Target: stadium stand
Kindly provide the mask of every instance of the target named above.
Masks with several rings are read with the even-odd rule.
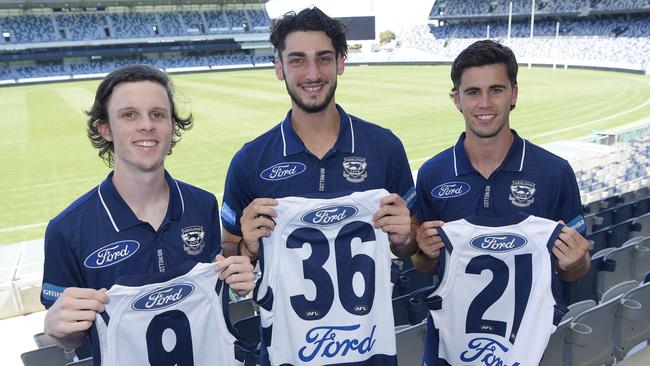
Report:
[[[264,0],[242,0],[240,4],[227,4],[176,5],[118,6],[87,8],[62,8],[18,9],[0,12],[0,30],[4,36],[0,38],[0,84],[64,80],[88,76],[97,77],[119,66],[136,62],[149,64],[160,68],[183,71],[202,70],[237,65],[248,67],[267,65],[273,58],[273,51],[268,41],[270,20],[263,6]],[[249,41],[254,46],[244,46]]]

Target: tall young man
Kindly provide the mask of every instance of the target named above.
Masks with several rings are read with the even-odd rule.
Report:
[[[245,145],[232,159],[226,179],[224,199],[221,215],[225,231],[223,237],[224,248],[230,247],[232,253],[240,253],[256,259],[261,255],[260,239],[271,235],[278,220],[282,220],[275,208],[279,199],[290,196],[309,197],[357,192],[383,188],[389,193],[381,199],[371,219],[372,225],[388,234],[389,243],[384,243],[398,256],[412,255],[416,249],[416,243],[411,238],[411,212],[409,208],[415,198],[413,183],[408,161],[400,140],[388,130],[351,115],[334,102],[338,76],[344,73],[347,48],[344,25],[316,8],[310,8],[297,13],[290,12],[274,22],[270,39],[276,50],[275,72],[278,79],[284,82],[291,101],[291,109],[277,126]],[[314,248],[310,257],[304,261],[304,272],[296,272],[295,279],[309,284],[324,283],[337,276],[333,268],[323,271],[324,260],[331,264],[333,253],[321,257]],[[300,315],[305,318],[326,316],[320,306]],[[269,357],[264,346],[262,352],[262,364],[269,364]],[[319,356],[308,364],[327,364]],[[340,216],[344,211],[332,208],[330,213]],[[296,269],[282,267],[274,271],[293,271]],[[273,309],[277,312],[289,312],[293,309]],[[289,357],[297,357],[298,349],[293,349],[294,355]],[[273,293],[274,297],[288,295]],[[274,343],[287,341],[275,339]],[[380,297],[385,297],[382,289]],[[385,300],[390,301],[389,293]]]
[[[561,277],[568,280],[580,278],[589,268],[588,242],[571,226],[581,230],[582,206],[575,176],[568,162],[523,139],[510,127],[509,116],[516,104],[518,93],[517,77],[518,65],[514,54],[509,48],[488,40],[474,43],[460,53],[452,65],[451,77],[453,82],[452,92],[454,103],[464,117],[465,129],[455,146],[440,153],[429,160],[419,170],[417,186],[418,199],[416,207],[418,221],[422,223],[417,231],[418,251],[413,259],[419,270],[432,273],[437,267],[438,257],[443,244],[435,229],[446,222],[474,215],[500,217],[510,216],[522,212],[557,221],[561,220],[567,224],[553,250],[558,259],[558,270]]]
[[[417,269],[427,272],[437,271],[443,278],[443,293],[451,280],[456,282],[454,295],[435,299],[443,304],[430,305],[431,313],[428,319],[427,338],[424,365],[445,365],[456,356],[468,363],[473,356],[511,363],[527,352],[541,355],[546,344],[542,335],[552,333],[554,319],[537,320],[539,324],[519,329],[522,338],[532,331],[539,331],[540,344],[523,344],[529,348],[522,353],[503,355],[508,347],[488,347],[485,342],[496,342],[489,336],[513,329],[510,340],[513,344],[524,309],[541,304],[560,307],[557,291],[552,291],[557,275],[566,280],[578,279],[589,270],[590,264],[587,242],[577,230],[585,229],[580,198],[575,176],[568,162],[523,139],[510,127],[509,116],[516,104],[518,94],[516,58],[510,49],[493,41],[478,41],[462,51],[452,64],[453,101],[465,119],[465,131],[454,146],[433,157],[420,168],[417,181],[418,200],[416,204],[417,220],[422,223],[417,230],[418,252],[412,257]],[[559,234],[552,235],[544,256],[537,257],[537,267],[557,263],[555,267],[539,272],[549,275],[538,281],[517,274],[529,266],[515,265],[511,267],[488,253],[465,263],[453,262],[462,246],[476,246],[479,240],[508,245],[509,250],[517,249],[511,227],[487,235],[465,238],[446,250],[441,260],[441,251],[450,240],[447,235],[444,241],[438,228],[446,222],[467,218],[470,223],[479,223],[484,226],[525,224],[528,214],[565,223]],[[491,281],[480,294],[463,293],[462,276],[480,281],[491,275],[480,276],[484,271],[493,273]],[[467,345],[464,339],[442,339],[452,333],[451,329],[466,321],[468,329],[462,328],[462,334],[481,334]],[[434,327],[432,317],[450,313],[450,308],[462,313],[451,326],[444,316]],[[510,251],[506,257],[510,261],[529,258]],[[505,293],[515,298],[501,299],[500,306],[492,306]],[[462,274],[452,279],[448,278],[458,266]],[[467,226],[463,232],[466,237],[475,227]],[[528,297],[533,283],[537,283],[530,301]],[[471,304],[468,308],[463,308],[469,295]],[[539,235],[531,238],[537,241],[544,239]],[[530,241],[529,250],[535,242]],[[441,345],[440,339],[448,345]],[[515,290],[504,292],[506,288]]]
[[[174,104],[172,83],[163,72],[145,65],[131,65],[114,70],[100,83],[87,123],[89,139],[99,151],[99,155],[113,170],[102,183],[78,199],[51,221],[46,229],[44,273],[41,301],[48,310],[45,320],[45,333],[63,349],[73,349],[85,342],[97,313],[101,313],[109,300],[106,291],[123,275],[143,275],[164,272],[187,262],[211,262],[217,258],[216,271],[236,291],[247,294],[253,287],[252,267],[249,258],[244,256],[216,257],[220,250],[220,231],[217,202],[212,194],[172,178],[164,169],[164,160],[185,130],[192,126],[192,117],[180,117]],[[98,345],[96,332],[90,332],[95,355]]]

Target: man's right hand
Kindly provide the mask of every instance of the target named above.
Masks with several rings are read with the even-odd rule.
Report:
[[[96,319],[96,314],[104,311],[104,305],[108,303],[109,299],[105,289],[98,290],[83,288],[71,287],[65,289],[62,294],[48,310],[45,317],[44,328],[45,334],[61,347],[68,350],[76,348],[84,342],[87,330],[92,326],[92,322]]]
[[[259,238],[270,236],[275,226],[273,218],[277,217],[277,212],[271,207],[279,204],[276,200],[269,198],[257,198],[250,203],[244,210],[240,220],[243,243],[245,247],[240,249],[242,255],[247,255],[253,259],[257,258],[259,251]]]
[[[416,267],[421,272],[432,273],[436,271],[441,250],[444,246],[444,243],[438,232],[437,228],[441,227],[445,223],[442,221],[428,221],[419,225],[416,234],[416,240],[418,244],[418,252],[411,257]]]

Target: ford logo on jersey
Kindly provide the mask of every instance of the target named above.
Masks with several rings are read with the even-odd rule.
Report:
[[[307,224],[313,224],[325,226],[336,224],[349,218],[357,214],[358,210],[356,207],[352,206],[343,205],[341,206],[333,206],[323,207],[309,212],[302,216],[301,221]]]
[[[286,179],[290,178],[302,173],[306,170],[305,164],[298,162],[282,162],[284,163],[279,163],[267,168],[260,173],[260,177],[265,180],[274,181]]]
[[[491,234],[481,235],[472,239],[469,244],[475,248],[480,250],[484,250],[492,252],[504,252],[514,250],[522,247],[527,244],[527,239],[518,234],[508,233],[503,234]]]
[[[157,289],[140,297],[131,304],[132,310],[157,310],[169,307],[178,303],[189,297],[194,292],[194,286],[191,284],[185,283],[181,283]]]
[[[462,182],[448,182],[439,185],[434,188],[431,192],[431,194],[434,198],[438,198],[442,199],[458,197],[463,195],[469,192],[471,188],[469,184]]]
[[[519,366],[521,362],[515,362],[510,365],[506,364],[502,358],[496,354],[506,354],[509,349],[497,341],[486,337],[482,338],[476,338],[470,341],[468,345],[468,350],[461,353],[460,358],[464,363],[478,364],[488,366],[494,365],[511,366]],[[481,363],[473,362],[477,361]]]
[[[132,240],[125,240],[116,242],[103,246],[92,253],[85,259],[84,264],[87,268],[101,268],[116,264],[128,258],[137,252],[140,246],[139,242]]]
[[[355,331],[360,328],[359,324],[347,326],[323,326],[315,327],[308,331],[305,337],[306,345],[300,348],[298,356],[304,362],[312,361],[315,357],[330,358],[339,357],[354,353],[364,354],[372,350],[375,343],[374,334],[377,325],[373,325],[369,335],[366,337],[359,338]],[[326,364],[331,362],[320,361],[315,363],[320,364]]]

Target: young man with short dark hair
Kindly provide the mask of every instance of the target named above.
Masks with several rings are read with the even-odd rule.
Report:
[[[164,272],[188,262],[211,262],[217,258],[216,270],[221,271],[219,277],[224,280],[237,292],[248,293],[253,287],[252,267],[248,258],[243,256],[216,257],[220,250],[220,231],[217,202],[213,194],[174,179],[164,168],[164,160],[180,137],[181,132],[192,127],[192,116],[184,118],[178,115],[174,101],[171,81],[162,71],[146,65],[129,65],[113,71],[100,83],[87,123],[88,135],[93,145],[99,149],[99,155],[113,170],[101,184],[79,198],[50,222],[45,233],[44,275],[41,301],[48,309],[45,319],[45,332],[56,344],[65,349],[73,349],[85,342],[97,313],[102,313],[109,300],[106,291],[123,275],[146,275]],[[95,357],[99,348],[96,332],[90,332]]]

